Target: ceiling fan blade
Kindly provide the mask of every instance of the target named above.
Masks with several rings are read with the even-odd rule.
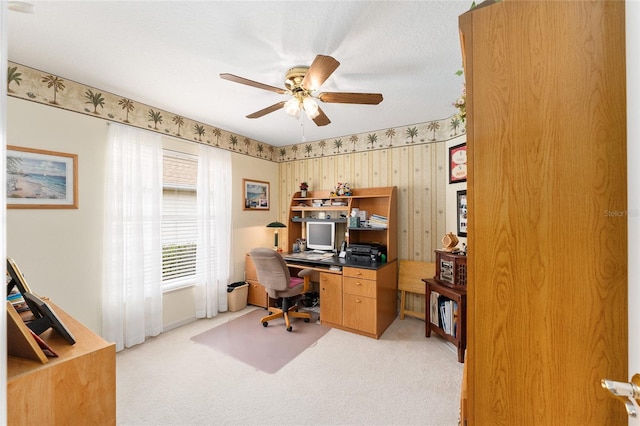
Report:
[[[238,83],[265,90],[271,91],[276,93],[283,94],[287,93],[285,90],[277,87],[261,83],[241,77],[232,74],[226,73],[221,73],[220,76],[223,79]]]
[[[246,116],[246,117],[251,119],[256,118],[258,118],[275,111],[282,108],[284,106],[285,102],[286,101],[282,101],[282,102],[277,103],[261,110],[255,112],[251,114]]]
[[[313,119],[314,123],[318,126],[324,126],[330,124],[331,122],[324,112],[319,106],[318,109],[319,114]]]
[[[307,72],[300,85],[306,90],[317,90],[332,73],[337,69],[340,64],[337,60],[330,56],[321,55],[317,55]]]
[[[368,93],[358,93],[336,92],[325,92],[327,93],[322,93],[317,96],[322,102],[333,103],[365,104],[376,105],[380,103],[383,99],[382,94]]]

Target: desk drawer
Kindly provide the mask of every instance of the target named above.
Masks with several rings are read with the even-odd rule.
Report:
[[[343,276],[348,277],[353,277],[363,279],[376,280],[376,275],[377,271],[372,269],[367,269],[348,267],[343,267]]]
[[[376,308],[376,300],[372,298],[346,294],[344,296],[343,326],[366,333],[375,334],[377,329]]]
[[[376,296],[376,282],[374,281],[360,278],[348,277],[343,277],[343,283],[344,293],[359,296],[375,298]]]

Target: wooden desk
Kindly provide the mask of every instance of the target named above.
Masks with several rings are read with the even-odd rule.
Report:
[[[319,281],[320,311],[320,320],[321,324],[378,339],[395,319],[397,315],[397,261],[393,261],[383,264],[365,265],[366,267],[356,267],[342,260],[332,266],[340,266],[341,270],[330,269],[331,264],[286,260],[287,265],[291,270],[310,269],[317,272],[317,277],[312,279]],[[248,281],[256,286],[256,293],[260,292],[259,306],[268,307],[268,300],[264,288],[258,283],[253,264],[249,255],[246,256],[246,277],[255,274],[255,282]]]
[[[69,425],[73,424],[116,425],[116,403],[115,344],[107,342],[77,321],[51,302],[47,301],[77,340],[75,345],[70,345],[50,328],[39,336],[60,356],[56,358],[49,358],[49,362],[45,364],[26,359],[9,356],[7,360],[7,418],[10,425]]]
[[[467,293],[466,286],[458,286],[434,279],[426,279],[422,279],[426,286],[426,300],[427,306],[426,310],[425,333],[425,337],[430,337],[432,331],[454,344],[457,348],[458,352],[458,361],[463,364],[466,346],[466,309]],[[436,292],[445,301],[454,301],[457,305],[457,314],[452,315],[453,322],[452,326],[455,325],[455,332],[448,333],[439,325],[441,319],[439,302],[442,300],[435,296]]]
[[[321,324],[378,339],[395,319],[397,315],[397,261],[380,265],[374,269],[349,266],[343,266],[340,271],[330,269],[325,265],[316,265],[297,263],[288,261],[287,265],[291,268],[302,269],[311,269],[319,273],[320,295],[320,320]]]

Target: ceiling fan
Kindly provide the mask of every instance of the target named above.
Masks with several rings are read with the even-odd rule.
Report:
[[[299,117],[300,112],[304,110],[307,116],[318,126],[325,126],[331,122],[314,99],[327,103],[341,103],[378,105],[383,99],[382,94],[376,93],[322,92],[317,95],[314,94],[336,69],[341,64],[331,56],[317,55],[311,66],[296,66],[286,71],[284,83],[285,89],[265,84],[227,73],[221,73],[219,77],[223,79],[257,88],[291,96],[290,100],[282,101],[248,115],[247,118],[258,118],[282,108],[291,116]]]

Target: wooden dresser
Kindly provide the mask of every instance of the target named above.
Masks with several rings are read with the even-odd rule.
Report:
[[[115,344],[107,342],[49,301],[47,301],[75,338],[76,344],[70,345],[50,328],[39,336],[60,356],[56,358],[48,358],[48,362],[42,363],[28,359],[11,356],[7,357],[7,418],[10,425],[69,425],[73,424],[96,425],[116,425],[116,393]]]

